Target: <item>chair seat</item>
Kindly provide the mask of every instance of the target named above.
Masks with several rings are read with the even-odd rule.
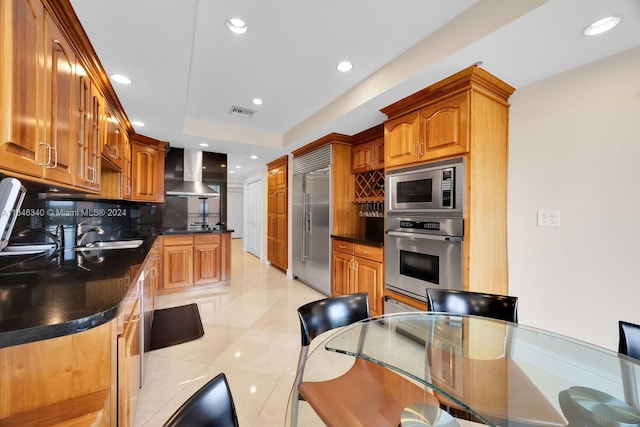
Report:
[[[435,385],[466,404],[471,408],[490,420],[497,422],[508,419],[510,423],[515,422],[519,425],[544,426],[565,426],[566,422],[562,416],[552,405],[515,361],[511,359],[501,358],[487,360],[462,358],[463,372],[459,383],[454,386],[443,383],[436,378],[432,378]],[[437,391],[433,395],[439,400],[441,405],[459,410],[464,410],[461,406]],[[461,356],[450,356],[459,360]]]
[[[300,394],[309,404],[328,427],[339,426],[395,427],[399,425],[402,412],[407,406],[418,403],[426,403],[437,407],[440,403],[429,391],[404,378],[392,371],[372,362],[357,358],[351,368],[344,374],[334,379],[318,382],[302,382],[298,388]]]

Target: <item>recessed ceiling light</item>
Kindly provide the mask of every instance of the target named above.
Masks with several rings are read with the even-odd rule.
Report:
[[[132,84],[132,80],[126,76],[125,75],[117,74],[111,74],[110,76],[112,80],[116,82],[121,84],[128,85]]]
[[[256,155],[251,155],[250,158],[252,159],[256,159],[259,157]]]
[[[259,98],[255,98],[251,100],[254,105],[261,105],[263,104],[263,100]]]
[[[352,69],[352,63],[348,61],[343,61],[339,63],[338,63],[336,68],[340,71],[342,72],[346,72]]]
[[[241,167],[242,166],[238,165],[234,167],[237,169],[241,169]]]
[[[220,165],[222,168],[226,168],[226,164],[222,164]]]
[[[584,28],[582,32],[584,35],[591,36],[601,34],[612,29],[620,23],[622,19],[622,15],[613,15],[598,20]]]
[[[228,172],[229,174],[233,174],[235,172],[233,170],[229,170]]]
[[[134,126],[143,127],[146,125],[143,122],[139,121],[133,121],[130,123]]]
[[[200,143],[199,145],[202,147],[208,147],[208,144],[206,143]]]
[[[226,25],[229,30],[237,34],[243,34],[247,32],[248,28],[247,24],[241,19],[237,18],[230,18],[226,20]]]

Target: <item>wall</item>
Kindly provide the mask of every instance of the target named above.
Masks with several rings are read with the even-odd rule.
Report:
[[[619,318],[640,324],[638,266],[640,262],[640,189],[640,83],[640,47],[553,77],[517,90],[511,98],[508,230],[509,236],[509,293],[520,297],[519,322],[572,336],[617,351]],[[560,210],[560,228],[536,227],[536,212],[540,209]]]

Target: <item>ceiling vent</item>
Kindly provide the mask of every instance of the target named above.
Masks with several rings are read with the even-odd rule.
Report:
[[[232,106],[230,110],[229,109],[229,114],[243,117],[247,118],[251,118],[252,116],[256,111],[248,108],[236,106]]]

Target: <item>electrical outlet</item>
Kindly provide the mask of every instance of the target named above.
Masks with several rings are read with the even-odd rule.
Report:
[[[537,210],[537,227],[560,227],[560,211],[556,210]]]

